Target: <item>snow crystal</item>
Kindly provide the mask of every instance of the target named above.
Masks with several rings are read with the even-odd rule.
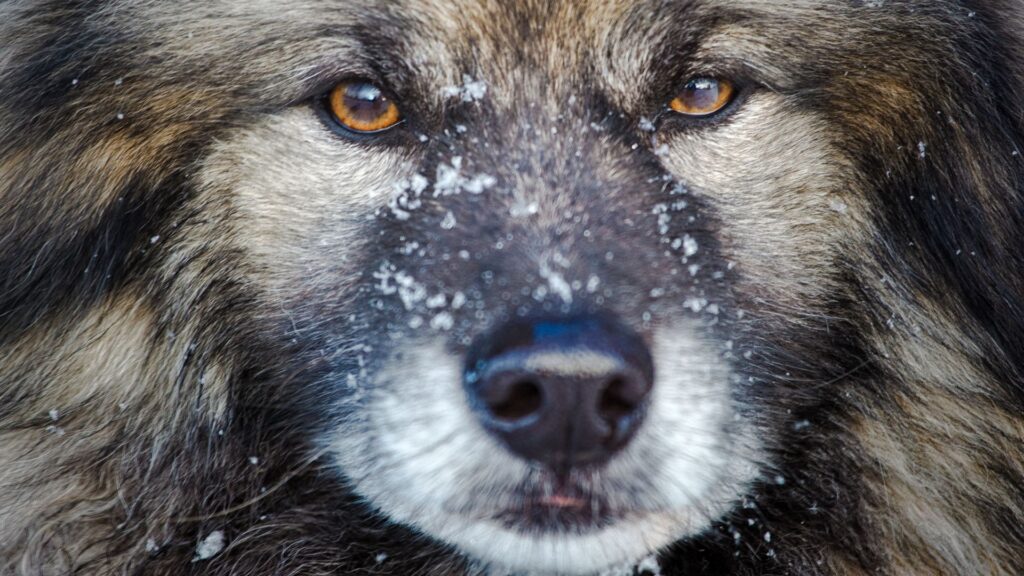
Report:
[[[398,251],[402,254],[407,255],[411,255],[415,253],[421,246],[418,241],[409,241],[404,244]]]
[[[467,300],[465,295],[461,291],[454,293],[451,304],[452,309],[458,310],[464,306]]]
[[[642,559],[638,562],[633,562],[610,568],[599,573],[599,576],[662,576],[660,564],[655,555],[651,555]]]
[[[436,330],[450,330],[454,325],[454,318],[447,312],[442,312],[433,317],[429,325]]]
[[[571,285],[565,279],[561,273],[551,269],[548,263],[544,262],[541,266],[539,272],[541,277],[547,281],[549,290],[561,298],[565,304],[571,304],[573,300]]]
[[[433,309],[440,308],[444,307],[447,303],[447,298],[444,293],[439,293],[431,297],[426,300],[425,304],[428,309]]]
[[[478,174],[464,182],[461,186],[463,190],[472,194],[480,194],[497,184],[497,180],[495,177],[488,174]]]
[[[461,169],[462,161],[462,156],[456,156],[451,159],[451,164],[440,163],[436,170],[436,177],[434,185],[434,195],[435,197],[453,194],[457,192],[460,178],[459,173]]]
[[[927,152],[927,144],[922,141],[917,143],[918,155],[920,159],[926,158]]]
[[[691,297],[684,300],[683,306],[688,308],[695,312],[699,312],[707,306],[708,302],[705,298],[695,298]]]
[[[156,541],[152,538],[148,538],[145,543],[145,549],[147,553],[152,554],[159,552],[160,548]]]
[[[395,273],[395,280],[398,286],[397,290],[400,298],[406,310],[411,310],[415,305],[426,297],[426,288],[421,284],[416,281],[413,277],[402,271]]]
[[[250,456],[248,459],[249,463],[255,466],[259,464],[259,458],[255,456]]]
[[[481,80],[476,80],[471,76],[467,74],[463,74],[461,86],[448,86],[442,89],[443,96],[447,98],[459,97],[464,102],[473,102],[483,99],[487,91],[487,85],[485,81]]]
[[[656,556],[652,555],[641,560],[637,567],[637,571],[641,574],[646,574],[649,576],[662,576],[661,567]]]
[[[60,416],[60,414],[59,410],[55,409],[50,409],[52,410],[49,410],[48,414],[51,420],[55,422],[59,420]]]
[[[641,117],[638,124],[639,129],[646,132],[655,132],[655,126],[651,120],[645,117]]]
[[[698,252],[698,244],[695,239],[688,235],[684,235],[682,242],[684,250],[684,257],[690,257],[694,255]]]
[[[192,562],[207,560],[214,557],[224,549],[225,543],[225,538],[222,531],[218,530],[212,532],[199,543],[196,549],[196,553]]]
[[[536,214],[539,210],[539,204],[536,202],[531,202],[527,203],[521,199],[514,202],[510,208],[510,215],[514,217],[530,216]]]
[[[391,295],[397,293],[397,288],[391,284],[395,270],[394,266],[387,262],[383,262],[377,272],[373,273],[373,277],[379,280],[380,282],[377,286],[378,290],[385,295]]]
[[[837,200],[831,200],[829,203],[830,208],[834,211],[841,214],[846,214],[848,207],[844,202]]]
[[[383,553],[378,553],[375,557],[375,563],[380,564],[387,560],[388,556],[388,554],[381,552]]]
[[[653,213],[657,215],[658,226],[659,234],[664,235],[668,233],[671,220],[671,215],[668,213],[670,209],[668,204],[658,204],[653,209]]]
[[[535,288],[532,293],[532,297],[539,302],[545,298],[548,293],[548,289],[545,285],[540,285]]]
[[[422,203],[419,197],[426,188],[429,182],[425,177],[419,174],[416,174],[408,179],[401,180],[394,185],[393,195],[389,202],[389,208],[397,219],[402,220],[406,220],[411,216],[410,212],[420,207]]]
[[[497,180],[494,176],[487,174],[478,174],[467,178],[461,174],[463,160],[462,156],[454,156],[450,164],[442,162],[437,166],[434,188],[434,197],[449,196],[463,191],[473,194],[480,194],[497,184]]]
[[[427,296],[426,288],[407,273],[403,271],[397,271],[394,266],[387,262],[383,262],[378,271],[373,274],[374,278],[378,279],[377,289],[384,295],[391,295],[398,294],[406,310],[412,310],[415,305],[424,300]]]
[[[421,174],[417,173],[410,177],[408,183],[409,189],[417,195],[422,193],[427,187],[429,183],[428,179]]]
[[[446,230],[450,230],[454,229],[457,223],[456,219],[452,212],[448,211],[442,220],[440,224],[441,228]]]
[[[465,74],[462,95],[463,101],[473,101],[482,99],[485,95],[487,90],[487,86],[485,82],[481,80],[474,80]]]

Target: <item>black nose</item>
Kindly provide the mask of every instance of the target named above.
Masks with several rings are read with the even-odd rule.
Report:
[[[648,349],[638,336],[620,326],[602,319],[585,318],[572,320],[520,322],[507,325],[479,342],[468,360],[466,386],[472,403],[484,426],[516,453],[529,460],[544,464],[558,470],[601,463],[626,445],[641,424],[653,383],[653,367]]]

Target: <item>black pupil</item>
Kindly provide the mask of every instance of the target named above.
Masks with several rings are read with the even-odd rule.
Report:
[[[720,88],[719,84],[716,80],[708,78],[703,78],[690,81],[684,88],[683,98],[691,108],[701,110],[708,109],[712,109],[718,104]]]
[[[357,120],[371,122],[380,118],[386,114],[390,106],[390,102],[380,89],[371,84],[362,83],[348,85],[344,97],[344,103],[348,110]]]

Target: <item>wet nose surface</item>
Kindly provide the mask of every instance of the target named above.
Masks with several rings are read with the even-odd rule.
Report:
[[[472,405],[484,427],[522,458],[560,470],[570,467],[601,464],[626,445],[641,425],[653,383],[653,366],[648,349],[638,335],[605,319],[588,318],[570,320],[515,322],[500,328],[477,343],[467,362],[465,385]]]

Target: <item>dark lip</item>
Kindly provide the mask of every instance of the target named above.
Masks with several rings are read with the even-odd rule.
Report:
[[[613,524],[624,516],[612,509],[604,498],[599,495],[587,493],[575,486],[562,486],[552,491],[539,492],[533,491],[521,494],[516,505],[505,509],[495,515],[494,519],[510,530],[547,533],[558,532],[569,532],[578,533],[598,530]]]

